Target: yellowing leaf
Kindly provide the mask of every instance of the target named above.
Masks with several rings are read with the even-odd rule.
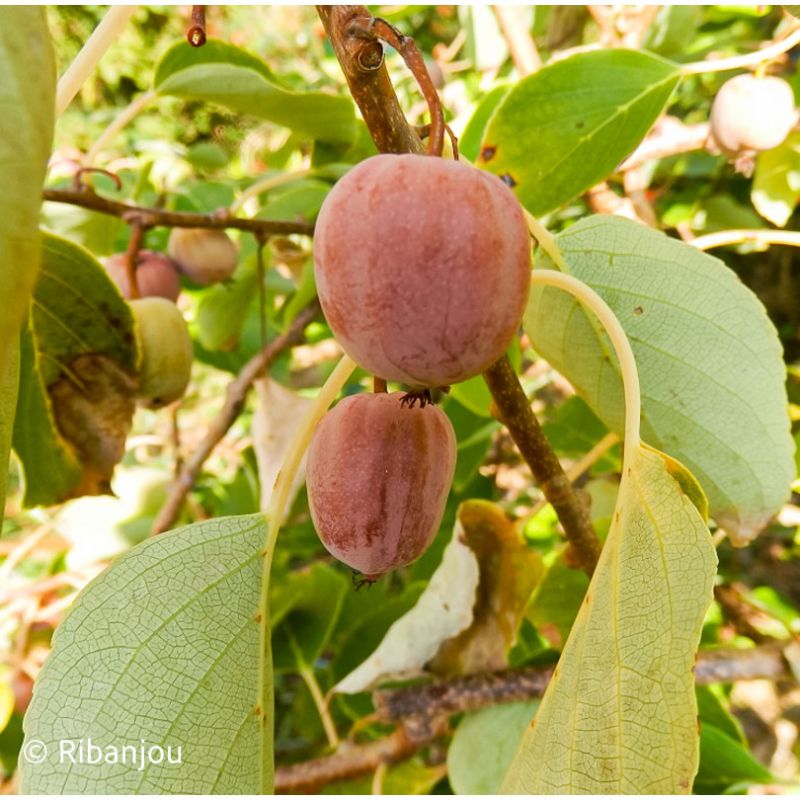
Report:
[[[596,570],[552,680],[544,696],[535,719],[526,732],[505,779],[502,792],[542,794],[577,793],[661,794],[689,793],[698,765],[699,734],[692,667],[704,616],[711,601],[716,556],[707,527],[695,504],[671,473],[678,469],[674,461],[668,466],[659,452],[642,447],[625,467],[614,519]]]
[[[526,545],[518,529],[499,506],[486,501],[475,500],[462,503],[457,516],[463,528],[465,542],[477,556],[480,574],[472,624],[457,636],[443,643],[430,668],[434,672],[447,675],[462,674],[501,669],[508,666],[507,655],[516,638],[519,625],[531,594],[543,571],[541,556]]]

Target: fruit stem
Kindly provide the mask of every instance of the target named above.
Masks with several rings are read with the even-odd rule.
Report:
[[[728,58],[694,62],[683,65],[680,70],[683,76],[748,68],[770,61],[788,51],[800,42],[800,27],[781,40],[773,43],[769,46],[754,52]]]
[[[641,395],[639,378],[635,358],[629,340],[615,314],[603,299],[591,288],[573,276],[554,270],[540,270],[533,270],[531,278],[532,284],[549,285],[567,292],[592,311],[602,324],[613,346],[620,364],[625,400],[624,464],[630,465],[641,445],[640,430],[641,406]]]
[[[60,117],[74,98],[87,78],[102,58],[109,47],[117,38],[137,8],[136,6],[114,6],[110,8],[58,82],[56,94],[56,117]]]
[[[721,246],[748,243],[763,245],[776,244],[800,247],[800,232],[770,229],[734,229],[719,231],[690,239],[686,242],[699,250],[706,250]]]
[[[387,382],[382,378],[375,376],[373,379],[373,393],[387,393]]]
[[[405,35],[384,19],[377,17],[366,18],[355,18],[350,23],[349,34],[366,38],[375,37],[386,42],[398,52],[413,75],[428,106],[431,119],[427,154],[441,157],[443,150],[445,126],[443,112],[440,99],[421,54],[411,37]]]
[[[204,5],[193,5],[191,11],[191,24],[187,32],[187,40],[192,47],[200,47],[205,44],[207,39],[206,30],[206,9]]]
[[[271,636],[269,620],[269,589],[272,561],[279,531],[284,518],[295,477],[315,428],[356,368],[355,362],[345,355],[341,359],[321,389],[314,403],[309,409],[287,452],[276,480],[267,513],[267,534],[264,549],[260,599],[258,613],[260,633],[259,684],[258,706],[261,710],[261,793],[272,793],[274,778],[273,738],[274,706]]]
[[[126,274],[128,281],[130,299],[137,299],[141,297],[138,285],[137,270],[139,255],[144,241],[144,237],[146,229],[138,220],[133,220],[130,225],[130,238],[126,254],[125,265]]]
[[[554,237],[540,221],[526,210],[522,208],[530,233],[557,267],[563,272],[567,274],[571,272]]]

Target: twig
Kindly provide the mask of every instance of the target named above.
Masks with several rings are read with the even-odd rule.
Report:
[[[317,10],[336,54],[353,97],[359,108],[379,151],[393,153],[421,153],[425,149],[419,137],[406,120],[395,93],[383,62],[383,48],[380,42],[367,40],[349,34],[349,26],[352,19],[370,17],[369,12],[365,6],[317,6]]]
[[[703,149],[708,138],[710,127],[708,122],[691,125],[686,125],[675,117],[667,116],[659,121],[649,135],[623,163],[619,168],[620,171],[632,170],[652,160],[660,159],[686,152]]]
[[[264,235],[281,234],[299,234],[312,235],[314,224],[307,222],[278,221],[241,218],[230,216],[227,212],[206,214],[169,211],[132,205],[100,196],[90,189],[84,188],[80,190],[66,189],[45,189],[43,194],[44,200],[78,206],[127,220],[136,216],[146,227],[169,227],[223,229],[236,229]]]
[[[530,666],[491,673],[459,677],[414,686],[374,692],[373,699],[380,722],[399,725],[389,736],[364,744],[346,744],[332,755],[278,768],[276,772],[276,792],[313,791],[328,784],[373,773],[381,763],[397,763],[410,757],[422,747],[438,738],[446,729],[446,718],[452,715],[510,702],[528,700],[542,696],[552,673],[553,666]],[[791,672],[779,645],[763,645],[748,649],[699,651],[695,668],[695,681],[699,685],[760,679],[775,680],[789,676]]]
[[[764,62],[770,61],[788,51],[800,43],[800,27],[786,37],[760,50],[747,54],[721,59],[713,59],[686,64],[681,67],[681,72],[684,76],[689,75],[740,69],[756,66]]]
[[[589,575],[593,571],[600,553],[600,542],[592,526],[587,507],[576,492],[542,430],[510,361],[504,356],[484,373],[484,378],[490,390],[501,421],[507,428],[524,459],[528,464],[541,490],[556,512],[574,553],[573,563],[577,562]]]
[[[207,41],[206,28],[205,5],[193,5],[191,11],[191,24],[187,32],[187,39],[190,45],[194,47],[202,47]]]
[[[301,662],[298,670],[300,675],[307,687],[317,710],[325,732],[328,743],[331,748],[336,748],[339,744],[339,737],[333,720],[329,710],[328,704],[317,680],[313,669],[307,665]]]
[[[56,117],[60,116],[67,108],[85,81],[102,58],[108,48],[117,38],[136,10],[136,6],[114,6],[110,8],[58,82],[56,96]]]
[[[767,245],[774,244],[800,247],[800,232],[769,229],[733,229],[708,234],[688,239],[687,243],[701,250],[706,250],[722,246],[746,243],[753,243],[761,245]]]
[[[253,383],[281,353],[303,341],[305,327],[319,314],[319,306],[316,300],[298,314],[285,332],[274,339],[245,365],[234,380],[228,385],[224,405],[196,449],[186,461],[154,523],[152,533],[157,534],[169,529],[177,519],[185,499],[197,479],[206,460],[231,427],[243,409],[247,394]]]
[[[532,36],[520,18],[520,12],[524,7],[512,5],[494,5],[492,7],[507,45],[512,61],[521,76],[525,76],[537,71],[542,65],[542,60]]]
[[[141,296],[138,285],[137,270],[139,256],[143,243],[146,229],[137,218],[131,222],[130,229],[130,237],[125,260],[125,268],[130,295],[130,299],[137,299]]]
[[[411,37],[403,35],[399,30],[386,21],[378,17],[354,17],[350,22],[347,32],[350,36],[371,40],[379,39],[387,43],[399,53],[414,77],[427,104],[431,118],[428,145],[428,154],[441,156],[444,140],[444,117],[440,99],[421,54]]]

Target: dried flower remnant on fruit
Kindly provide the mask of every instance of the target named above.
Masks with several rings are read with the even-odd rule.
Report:
[[[414,388],[442,386],[463,381],[484,371],[505,353],[520,324],[530,286],[530,237],[517,199],[499,178],[461,162],[423,156],[382,154],[365,160],[343,177],[328,195],[318,216],[314,246],[315,270],[319,298],[327,320],[341,346],[362,367],[381,378],[405,383]]]
[[[404,566],[416,560],[429,546],[439,529],[455,468],[456,441],[450,420],[437,406],[411,407],[402,403],[402,392],[357,395],[346,398],[325,415],[316,430],[309,449],[307,475],[309,504],[315,527],[326,550],[371,581],[389,570]]]

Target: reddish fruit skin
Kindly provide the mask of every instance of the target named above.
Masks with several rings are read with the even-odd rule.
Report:
[[[159,253],[148,250],[142,250],[139,254],[136,271],[137,285],[141,297],[161,297],[176,302],[181,289],[180,278],[175,265],[170,259]],[[131,300],[131,295],[126,266],[127,254],[119,253],[108,258],[105,263],[106,270],[125,298]]]
[[[213,229],[175,228],[171,231],[168,243],[168,253],[183,273],[196,284],[203,286],[228,280],[233,274],[237,266],[238,258],[238,248],[225,231]]]
[[[307,465],[307,489],[312,518],[323,545],[335,557],[370,579],[413,562],[427,549],[438,531],[455,469],[456,441],[452,426],[446,415],[436,406],[414,407],[401,405],[402,393],[354,395],[343,400],[325,415],[316,430],[310,446]]]
[[[531,264],[531,244],[523,213],[513,193],[499,178],[462,163],[428,156],[384,154],[362,161],[336,184],[324,202],[315,227],[314,252],[317,289],[324,314],[339,343],[358,364],[378,377],[419,387],[442,386],[468,379],[482,372],[505,353],[520,324],[529,293]]]

